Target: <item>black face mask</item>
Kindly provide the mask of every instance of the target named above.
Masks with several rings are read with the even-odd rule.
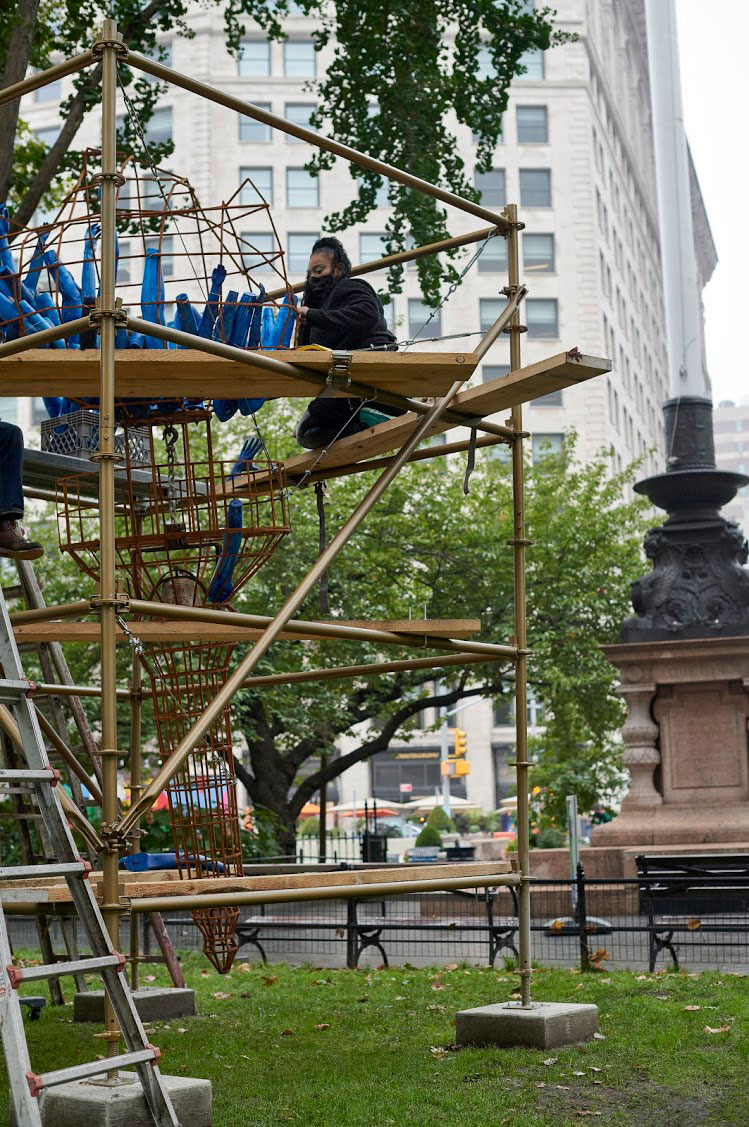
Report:
[[[307,276],[305,290],[305,299],[308,305],[320,306],[328,296],[336,283],[336,279],[332,274],[320,276]]]

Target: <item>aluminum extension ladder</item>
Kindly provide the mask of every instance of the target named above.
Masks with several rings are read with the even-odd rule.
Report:
[[[0,679],[0,701],[11,709],[20,731],[26,759],[25,769],[0,770],[0,785],[32,788],[56,858],[56,863],[27,866],[0,866],[0,880],[62,875],[66,879],[78,917],[94,957],[30,968],[14,968],[4,913],[0,901],[0,1027],[17,1127],[42,1127],[40,1099],[49,1088],[78,1079],[98,1076],[135,1065],[156,1127],[179,1127],[179,1122],[157,1066],[160,1051],[151,1045],[138,1015],[124,973],[126,957],[114,949],[89,881],[90,863],[82,859],[67,824],[55,788],[60,774],[50,766],[29,694],[30,684],[24,674],[12,631],[5,599],[0,589],[0,662],[4,679]],[[32,1071],[17,988],[19,983],[88,971],[100,974],[128,1049],[127,1053],[42,1074]]]

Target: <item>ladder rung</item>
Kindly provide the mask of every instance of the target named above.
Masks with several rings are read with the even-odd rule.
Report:
[[[50,782],[52,786],[56,786],[60,779],[60,772],[53,768],[48,768],[44,769],[0,769],[0,785],[5,783],[18,782],[27,783],[31,784],[37,782]]]
[[[42,1090],[79,1079],[99,1075],[141,1063],[158,1061],[161,1054],[157,1047],[148,1045],[145,1049],[55,1071],[39,1075],[32,1072],[25,1073],[32,1096],[38,1096]]]
[[[27,866],[0,866],[0,880],[27,879],[33,879],[40,877],[65,876],[79,874],[85,877],[91,872],[92,866],[88,861],[80,860],[75,862],[65,863],[43,863]]]
[[[26,982],[38,979],[46,979],[60,976],[94,972],[111,967],[117,967],[118,971],[123,971],[127,960],[124,954],[119,953],[109,956],[97,957],[30,967],[16,967],[11,965],[6,968],[11,986],[16,989],[21,982]]]
[[[36,686],[33,682],[26,680],[12,680],[0,679],[0,702],[8,703],[15,703],[22,697],[33,693]]]

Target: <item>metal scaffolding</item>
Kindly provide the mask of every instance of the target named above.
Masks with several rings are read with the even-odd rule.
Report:
[[[519,968],[522,1007],[531,1005],[531,968],[527,712],[524,461],[522,402],[553,387],[565,387],[610,369],[608,361],[583,356],[575,349],[548,362],[521,369],[521,303],[527,291],[520,281],[519,232],[523,227],[514,204],[497,213],[128,50],[113,21],[107,20],[91,50],[1,91],[0,105],[99,62],[102,86],[100,295],[90,315],[0,345],[0,369],[9,357],[92,328],[100,334],[98,391],[99,411],[98,487],[84,503],[98,506],[98,594],[90,600],[16,613],[11,619],[17,628],[95,614],[101,651],[101,686],[43,685],[41,691],[101,697],[101,796],[103,819],[97,834],[70,802],[68,812],[100,857],[103,874],[101,906],[113,944],[118,945],[122,913],[178,908],[201,910],[273,899],[271,892],[200,892],[171,899],[123,901],[118,888],[118,856],[137,840],[140,821],[164,789],[174,783],[193,751],[223,717],[236,693],[243,687],[386,673],[397,669],[460,666],[489,661],[511,662],[515,666],[518,870],[493,876],[459,875],[438,881],[419,880],[394,887],[384,877],[371,894],[425,888],[483,887],[489,884],[514,885],[519,891]],[[503,289],[507,306],[472,354],[458,356],[446,390],[430,405],[397,389],[401,374],[406,387],[414,355],[381,354],[368,370],[386,374],[390,384],[383,389],[378,375],[358,375],[356,354],[343,372],[328,360],[302,361],[297,351],[291,361],[242,349],[129,316],[116,299],[116,213],[119,176],[116,149],[117,66],[124,64],[286,133],[488,222],[491,227],[354,268],[357,275],[497,235],[507,239],[509,284]],[[295,395],[308,397],[310,384],[386,401],[410,412],[374,430],[385,435],[395,423],[391,443],[342,440],[332,463],[323,460],[309,481],[377,468],[382,473],[283,605],[271,618],[125,597],[117,588],[116,520],[119,494],[115,471],[115,408],[119,359],[114,340],[119,327],[161,339],[237,365],[243,379],[285,379]],[[294,620],[298,609],[405,465],[418,458],[440,456],[468,447],[461,441],[419,452],[423,438],[461,423],[484,433],[477,446],[503,442],[511,447],[514,502],[514,637],[502,645],[459,640],[412,632]],[[210,701],[195,715],[151,782],[142,784],[140,747],[141,669],[135,654],[130,690],[118,689],[115,657],[119,622],[126,613],[158,617],[174,625],[214,624],[256,634],[250,649],[231,672],[216,681]],[[375,641],[384,646],[422,646],[439,652],[434,656],[269,676],[251,676],[262,658],[280,636]],[[498,400],[460,392],[478,363],[503,332],[510,337],[511,376],[504,381],[502,405],[512,409],[505,426],[484,421]],[[117,800],[117,700],[130,699],[132,806],[120,818]],[[361,885],[304,890],[304,897],[362,896]],[[109,1052],[114,1055],[120,1033],[110,1004],[105,1009]],[[137,361],[146,369],[186,353],[142,352]],[[162,394],[188,394],[176,373]],[[49,395],[65,384],[62,370],[49,380]],[[14,738],[12,717],[0,712],[0,725]],[[299,890],[286,890],[274,899],[302,898]],[[29,395],[28,383],[16,390]]]

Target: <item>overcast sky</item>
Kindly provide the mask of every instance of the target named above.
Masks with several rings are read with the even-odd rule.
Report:
[[[749,400],[749,374],[744,345],[749,312],[749,143],[745,118],[749,109],[749,0],[676,0],[684,112],[687,132],[719,260],[711,280],[705,290],[707,360],[716,405],[721,399]]]

